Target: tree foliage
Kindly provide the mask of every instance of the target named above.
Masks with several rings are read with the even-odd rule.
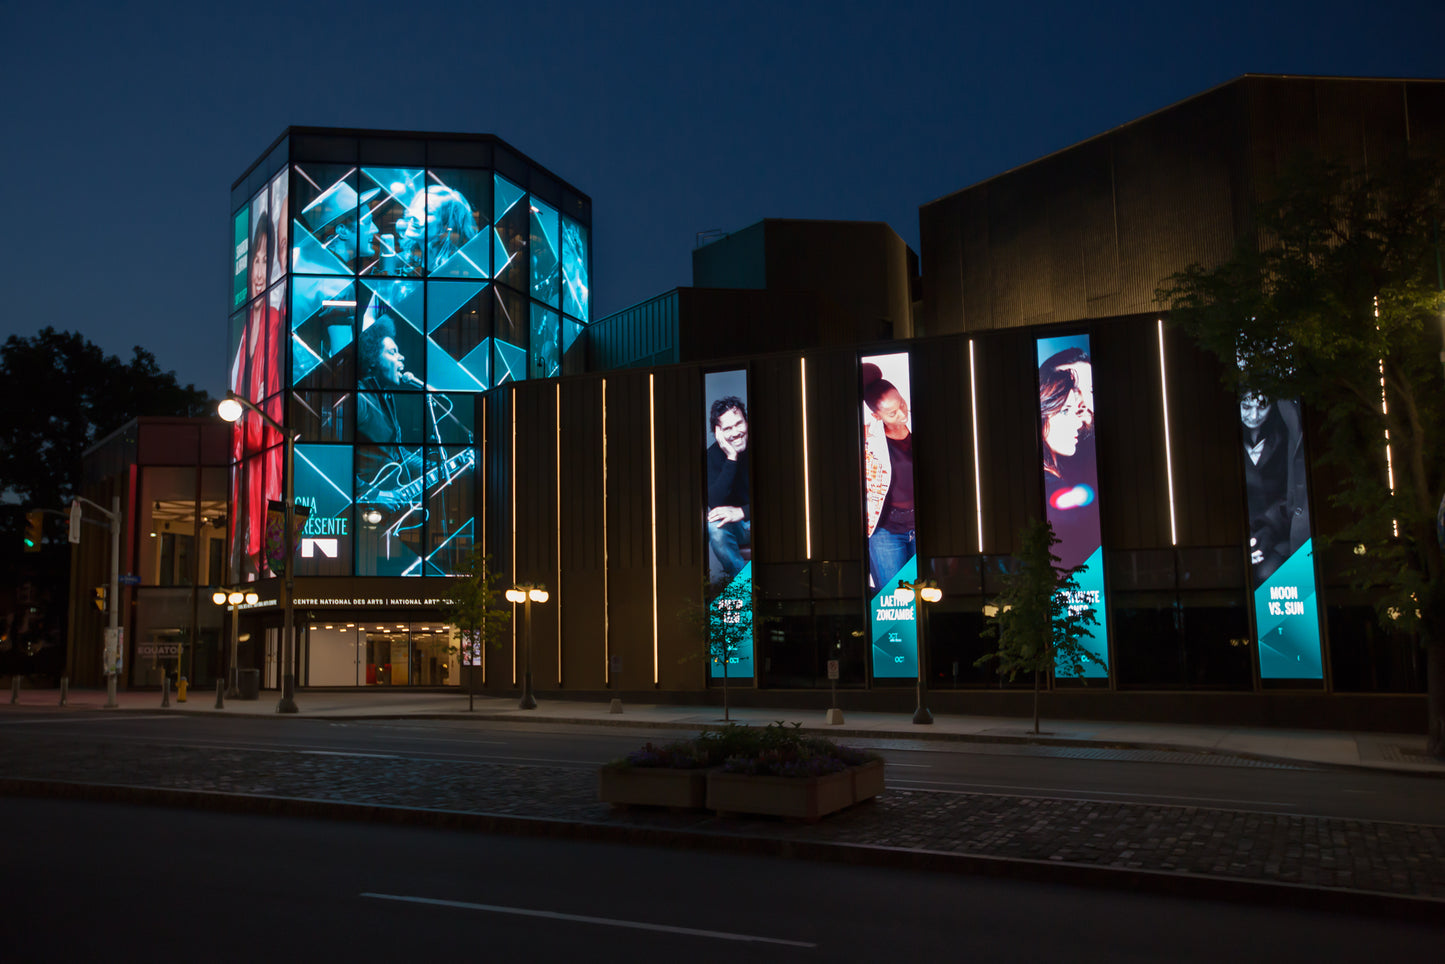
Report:
[[[716,668],[721,671],[724,712],[724,720],[730,719],[729,680],[734,674],[732,666],[751,661],[744,653],[748,652],[754,636],[753,601],[750,581],[734,579],[726,583],[710,585],[702,603],[689,602],[678,615],[702,636],[704,644],[701,654],[709,665],[709,674]],[[753,675],[750,668],[744,675],[749,678]]]
[[[45,508],[61,508],[80,488],[82,452],[133,417],[148,415],[197,416],[214,409],[212,399],[192,385],[180,386],[173,372],[161,372],[152,353],[137,345],[129,362],[107,353],[78,334],[48,327],[28,339],[12,335],[0,347],[0,491],[10,499]]]
[[[443,610],[447,617],[461,632],[464,646],[468,643],[478,643],[484,648],[495,648],[503,643],[508,633],[511,611],[498,605],[500,576],[492,570],[490,558],[479,546],[474,547],[461,568],[461,572],[452,579],[444,595]]]
[[[1197,264],[1166,279],[1156,293],[1173,323],[1221,360],[1226,379],[1236,390],[1258,391],[1272,398],[1301,398],[1320,424],[1315,483],[1349,521],[1336,531],[1316,533],[1316,539],[1349,544],[1353,583],[1369,590],[1385,627],[1418,631],[1437,665],[1445,629],[1445,566],[1437,533],[1437,512],[1445,482],[1445,381],[1441,368],[1442,327],[1445,323],[1445,273],[1442,269],[1442,170],[1434,161],[1400,159],[1368,172],[1310,159],[1288,170],[1273,184],[1255,213],[1257,233],[1243,240],[1229,259],[1212,269]],[[1439,665],[1431,668],[1431,742],[1434,753],[1445,753],[1440,720]]]
[[[997,640],[997,650],[977,659],[975,666],[996,660],[998,673],[1012,681],[1022,672],[1034,675],[1034,732],[1038,733],[1038,696],[1042,680],[1060,664],[1068,669],[1069,675],[1082,678],[1086,661],[1107,667],[1082,643],[1098,620],[1090,606],[1070,606],[1069,599],[1079,591],[1076,576],[1079,567],[1064,570],[1050,549],[1060,541],[1048,520],[1034,520],[1023,529],[1017,569],[1003,576],[1003,590],[993,602],[988,624],[981,635]]]

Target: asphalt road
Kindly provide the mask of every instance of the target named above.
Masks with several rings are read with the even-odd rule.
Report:
[[[1031,746],[945,741],[857,739],[849,742],[878,749],[889,762],[889,787],[1204,807],[1435,825],[1445,823],[1445,780],[1347,768],[1271,766],[1243,758],[1173,751]],[[9,714],[0,721],[0,749],[9,739],[49,739],[272,750],[295,753],[356,755],[357,759],[394,757],[590,768],[643,744],[681,738],[687,730],[445,720],[330,720],[93,713],[85,714]]]
[[[955,960],[1246,961],[1383,959],[1434,960],[1445,928],[1310,912],[960,876],[632,846],[567,842],[425,829],[51,800],[0,799],[5,840],[6,919],[2,953],[7,961],[202,959],[208,961],[302,960],[393,961],[407,959],[517,961],[808,961]]]

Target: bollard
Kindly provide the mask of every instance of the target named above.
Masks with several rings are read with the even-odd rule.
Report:
[[[188,682],[186,676],[182,675],[178,677],[177,692],[177,702],[182,703],[187,702],[187,696]]]
[[[216,689],[216,698],[215,709],[224,709],[224,684],[222,680],[218,678]]]
[[[623,713],[622,702],[620,698],[613,698],[610,704],[609,713],[615,714],[619,714]]]
[[[14,704],[18,702],[18,698],[20,687],[20,679],[18,675],[12,677],[12,689],[10,703]]]
[[[170,684],[168,675],[163,675],[163,685],[162,687],[163,697],[161,705],[163,709],[170,706]]]
[[[63,707],[67,705],[68,697],[68,677],[62,677],[60,683],[60,690],[59,705]]]

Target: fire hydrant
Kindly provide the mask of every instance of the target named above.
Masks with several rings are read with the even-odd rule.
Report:
[[[177,687],[177,702],[186,702],[187,698],[187,678],[183,675],[179,677]]]

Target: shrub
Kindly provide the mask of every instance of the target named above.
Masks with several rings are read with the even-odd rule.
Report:
[[[725,728],[705,730],[696,738],[658,746],[649,742],[640,749],[609,763],[609,767],[659,767],[685,769],[720,766],[724,772],[789,777],[811,777],[836,772],[880,758],[877,754],[836,744],[830,739],[802,734],[797,723],[791,729],[780,721],[762,728],[731,724]]]

